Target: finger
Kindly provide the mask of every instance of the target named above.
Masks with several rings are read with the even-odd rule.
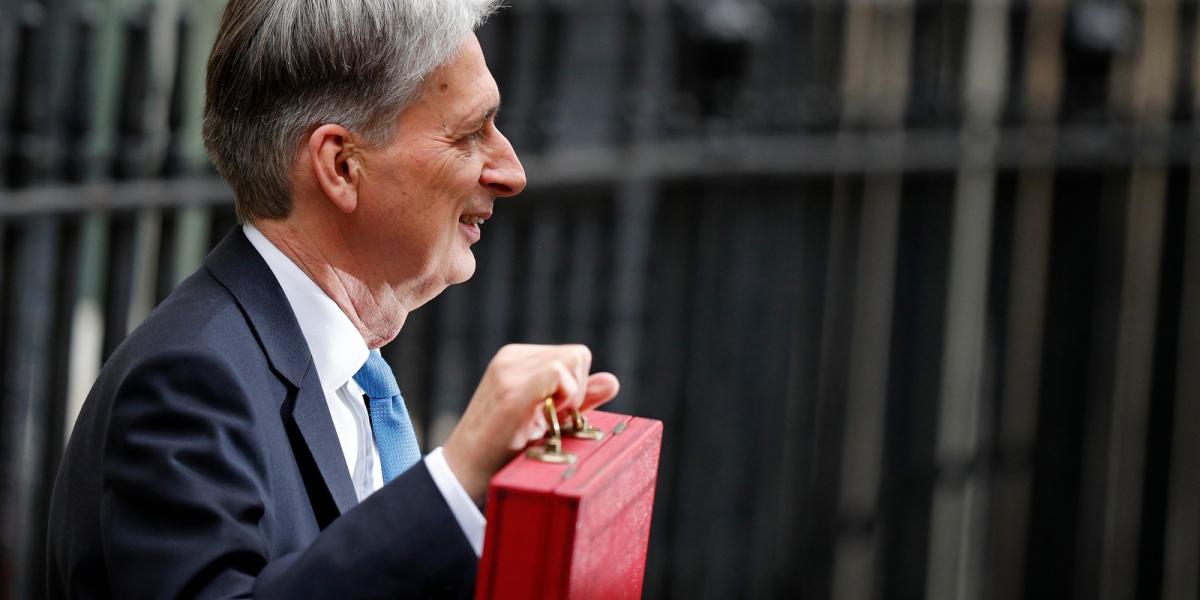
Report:
[[[561,413],[565,410],[579,407],[581,399],[581,382],[576,377],[575,373],[562,362],[556,360],[551,365],[557,379],[556,386],[551,395],[554,399],[557,410]]]
[[[577,363],[574,372],[575,379],[577,383],[577,390],[573,402],[574,406],[578,407],[582,407],[588,385],[590,366],[590,351],[586,356]]]
[[[539,439],[548,431],[549,427],[544,408],[547,396],[552,399],[559,422],[563,424],[566,413],[572,408],[579,405],[574,401],[579,395],[580,386],[571,370],[559,360],[554,360],[549,365],[550,369],[543,369],[547,377],[551,378],[552,383],[541,389],[550,391],[539,394],[533,408],[533,413],[526,429],[528,441]]]
[[[590,410],[611,400],[618,394],[620,385],[617,378],[611,373],[602,372],[593,374],[588,378],[586,390],[581,407],[581,412]]]
[[[592,355],[591,351],[586,345],[578,344],[569,344],[561,347],[570,353],[572,359],[576,365],[581,366],[586,370],[590,370],[590,366],[592,361]]]
[[[577,407],[582,406],[587,385],[588,375],[591,365],[592,355],[590,350],[587,346],[579,344],[572,344],[559,347],[568,357],[567,365],[572,368],[575,379],[578,384],[575,395],[571,400],[572,406]]]
[[[522,444],[545,437],[548,427],[544,417],[541,417],[530,424],[526,438],[526,440],[522,440]]]

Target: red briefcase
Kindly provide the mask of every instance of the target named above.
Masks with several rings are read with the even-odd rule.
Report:
[[[552,436],[557,423],[555,418],[549,441],[516,458],[492,478],[489,489],[484,549],[478,572],[476,599],[635,599],[641,596],[663,424],[651,419],[594,411],[585,420],[577,416],[562,431],[561,444]]]

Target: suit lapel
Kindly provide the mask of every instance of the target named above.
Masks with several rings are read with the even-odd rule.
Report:
[[[206,268],[234,296],[250,323],[272,366],[280,377],[288,382],[297,390],[295,403],[290,416],[294,421],[325,485],[339,512],[344,513],[358,503],[325,397],[305,339],[286,298],[274,275],[239,227],[229,233],[205,261]]]
[[[356,505],[358,501],[341,448],[315,368],[308,370],[304,383],[300,386],[292,416],[340,513],[344,513]]]

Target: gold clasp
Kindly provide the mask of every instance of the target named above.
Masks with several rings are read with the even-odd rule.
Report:
[[[573,409],[571,422],[567,428],[567,434],[575,438],[595,440],[599,440],[604,437],[604,433],[598,428],[590,424],[585,416],[577,409]]]
[[[532,448],[527,451],[527,457],[544,462],[558,464],[573,464],[576,460],[576,455],[562,451],[562,433],[552,398],[548,397],[544,402],[544,407],[548,424],[548,431],[549,439],[545,445]]]

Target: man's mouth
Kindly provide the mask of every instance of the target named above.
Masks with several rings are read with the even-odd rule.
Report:
[[[461,223],[469,225],[481,225],[487,221],[484,217],[475,215],[464,215],[459,219]]]

